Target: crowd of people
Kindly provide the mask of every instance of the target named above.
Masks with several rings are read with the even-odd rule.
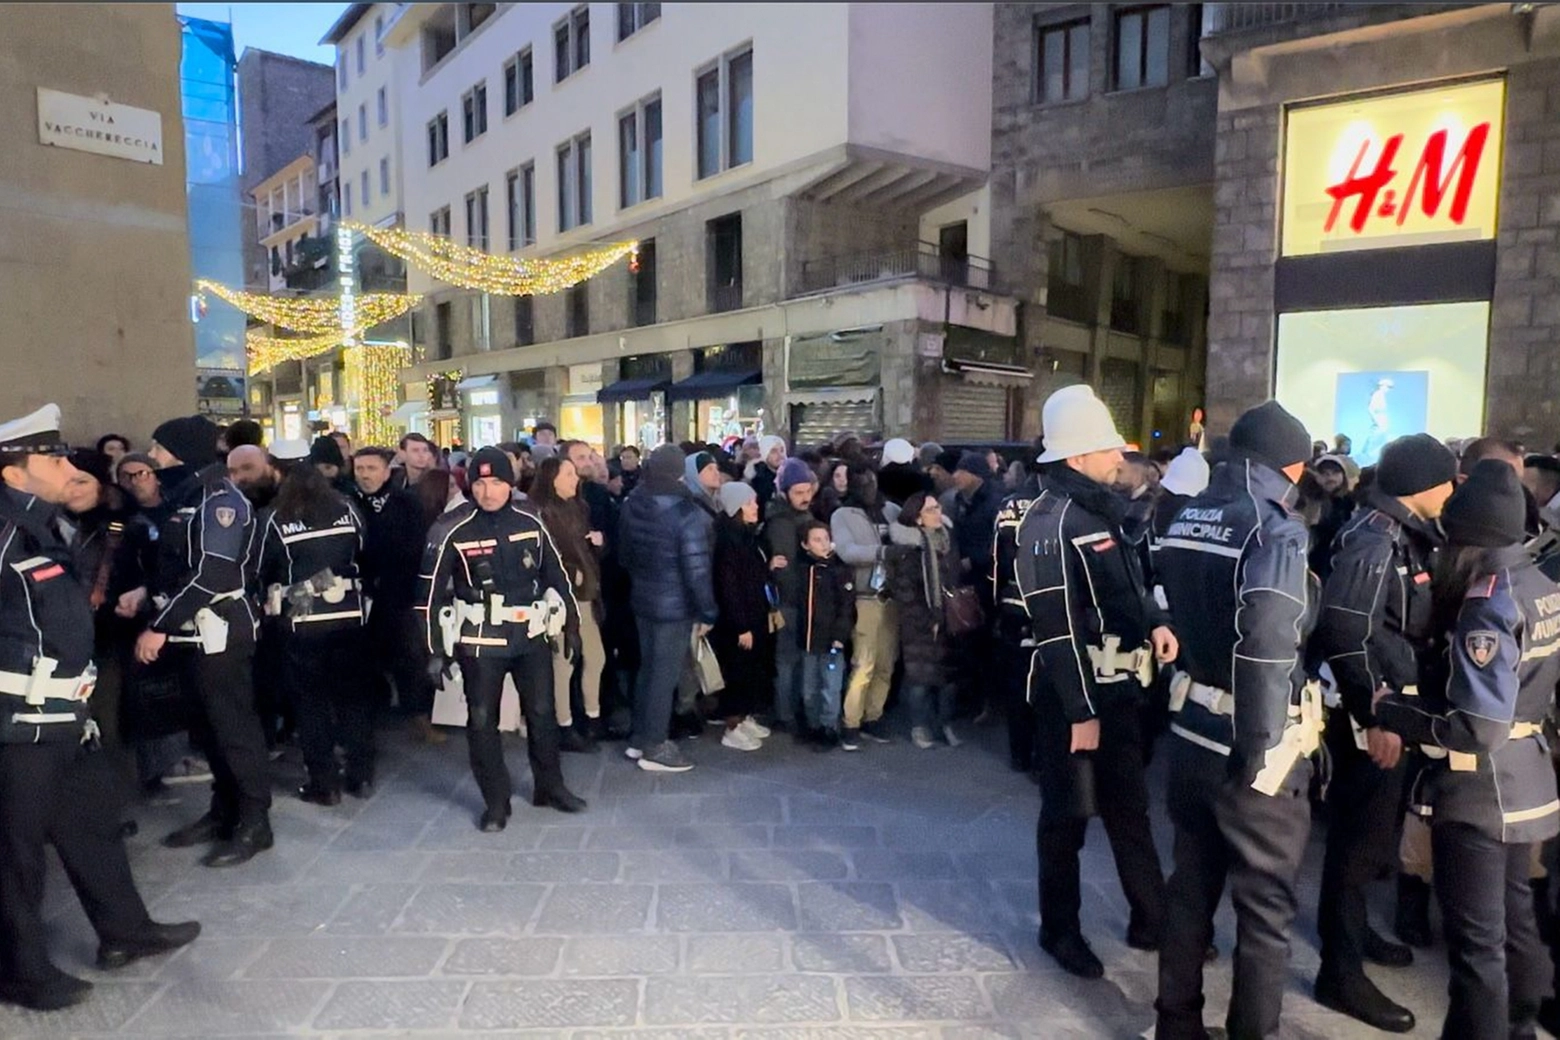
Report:
[[[325,808],[373,795],[378,722],[394,710],[417,740],[447,740],[430,719],[438,690],[460,691],[484,832],[507,827],[513,794],[498,725],[506,687],[519,694],[535,805],[573,814],[589,808],[566,784],[559,757],[614,743],[642,771],[687,772],[686,740],[711,739],[734,756],[761,751],[780,731],[819,753],[856,752],[896,739],[885,715],[897,695],[915,748],[959,747],[961,727],[1005,717],[1010,765],[1039,784],[1040,943],[1069,973],[1097,979],[1104,969],[1081,930],[1079,859],[1091,817],[1103,821],[1130,910],[1128,945],[1160,952],[1159,1038],[1203,1037],[1203,964],[1214,957],[1213,913],[1228,884],[1239,917],[1229,1035],[1275,1036],[1313,801],[1330,820],[1318,916],[1322,953],[1316,998],[1381,1030],[1411,1031],[1415,1016],[1376,988],[1364,965],[1406,966],[1433,939],[1428,908],[1438,896],[1452,971],[1447,1037],[1522,1037],[1558,1017],[1543,940],[1556,940],[1543,848],[1560,832],[1560,802],[1546,740],[1560,661],[1560,461],[1490,438],[1448,445],[1421,434],[1393,441],[1362,471],[1341,441],[1330,449],[1273,401],[1247,411],[1223,440],[1146,455],[1131,450],[1092,390],[1070,386],[1044,403],[1042,440],[1020,456],[847,435],[798,451],[773,434],[722,447],[692,443],[600,452],[541,423],[524,439],[465,453],[408,433],[396,446],[354,446],[343,432],[264,444],[257,424],[182,417],[159,424],[145,454],[120,435],[68,452],[51,409],[0,428],[0,689],[18,710],[0,713],[1,998],[44,1009],[79,1002],[91,987],[51,967],[36,917],[45,842],[55,843],[103,941],[99,961],[112,967],[193,941],[199,925],[152,923],[132,884],[109,789],[133,775],[144,790],[210,777],[209,811],[162,840],[171,847],[205,847],[205,866],[233,867],[270,848],[271,761],[295,743],[308,775],[298,797]],[[1149,825],[1148,763],[1157,746],[1167,754],[1175,870],[1165,878]],[[1375,931],[1365,911],[1368,884],[1398,878],[1397,943]],[[67,805],[18,796],[41,781],[76,794]]]

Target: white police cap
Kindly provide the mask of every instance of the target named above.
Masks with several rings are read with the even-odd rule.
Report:
[[[69,447],[60,434],[61,412],[58,405],[50,403],[28,415],[0,425],[0,453],[17,453],[62,455],[68,453]]]
[[[298,461],[306,459],[309,455],[311,446],[309,441],[302,439],[285,439],[272,442],[268,450],[272,458],[281,461]]]

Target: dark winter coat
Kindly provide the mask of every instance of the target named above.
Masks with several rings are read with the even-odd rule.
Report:
[[[900,506],[913,494],[918,492],[933,493],[934,485],[930,477],[913,465],[894,463],[882,466],[878,474],[879,489],[883,498],[888,501]]]
[[[590,520],[589,509],[582,497],[566,500],[556,500],[539,507],[535,502],[528,503],[552,536],[564,563],[566,573],[574,589],[576,599],[582,603],[595,603],[600,595],[600,566],[597,549],[589,543]]]
[[[751,527],[734,518],[723,515],[716,524],[715,572],[715,593],[720,615],[711,638],[733,642],[743,633],[767,631],[769,607],[766,589],[769,573],[768,562],[755,526]]]
[[[837,642],[842,646],[850,640],[855,621],[855,598],[854,569],[835,555],[821,559],[805,551],[801,562],[805,572],[804,593],[797,635],[802,649],[808,653],[828,653]]]
[[[419,571],[428,529],[420,502],[412,491],[393,488],[388,484],[373,496],[359,492],[356,499],[364,518],[366,528],[361,563],[364,583],[376,611],[404,611],[412,608],[415,603]]]
[[[958,559],[970,561],[971,569],[961,577],[964,584],[973,584],[988,590],[995,549],[995,524],[1005,496],[1002,487],[996,479],[986,479],[967,500],[963,494],[953,495],[953,509],[949,516],[953,523]]]
[[[886,557],[891,597],[898,606],[901,651],[905,685],[939,687],[949,682],[948,664],[949,644],[944,628],[944,604],[947,592],[956,584],[956,557],[946,530],[933,537],[944,545],[937,552],[937,582],[928,590],[928,580],[933,569],[927,556],[926,538],[921,528],[895,523],[889,527],[890,542]]]
[[[624,501],[619,528],[620,557],[630,576],[632,609],[639,620],[659,622],[685,621],[713,624],[718,616],[712,581],[712,520],[680,483],[661,494],[652,493],[651,484],[644,482]]]
[[[795,509],[786,496],[777,494],[770,504],[763,532],[764,545],[770,560],[779,555],[785,557],[789,565],[775,572],[775,580],[779,590],[781,603],[788,607],[798,607],[802,604],[804,573],[800,532],[805,524],[815,519],[809,511]]]
[[[778,473],[762,461],[758,461],[754,466],[752,479],[748,482],[756,494],[760,512],[760,523],[764,522],[776,508],[772,501],[777,495],[777,487]]]

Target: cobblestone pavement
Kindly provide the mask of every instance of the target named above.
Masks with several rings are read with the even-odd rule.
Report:
[[[687,775],[654,777],[629,766],[616,745],[595,756],[564,756],[571,785],[592,803],[578,818],[530,808],[523,746],[506,740],[517,785],[516,814],[504,834],[482,835],[473,825],[480,806],[459,734],[441,749],[413,745],[398,731],[383,732],[381,785],[372,800],[327,810],[301,804],[283,784],[299,778],[278,769],[275,850],[234,871],[198,867],[199,850],[165,851],[155,839],[201,811],[204,789],[178,788],[180,803],[139,808],[140,834],[130,842],[136,873],[158,919],[203,921],[205,934],[193,947],[108,977],[89,968],[96,942],[63,877],[51,875],[49,903],[57,961],[99,983],[88,1005],[49,1017],[0,1008],[0,1037],[334,1037],[677,1038],[681,1040],[962,1040],[1139,1036],[1152,1025],[1156,958],[1125,947],[1126,909],[1101,829],[1092,828],[1085,858],[1085,929],[1108,967],[1106,980],[1086,983],[1064,974],[1036,948],[1035,787],[1006,769],[1000,730],[988,728],[962,748],[919,752],[905,742],[852,754],[813,755],[778,736],[757,754],[730,752],[708,737],[690,744],[699,768]],[[1379,1036],[1316,1005],[1307,995],[1317,962],[1314,915],[1321,847],[1314,836],[1304,879],[1285,1017],[1286,1038]],[[1371,969],[1385,990],[1420,1013],[1419,1037],[1436,1036],[1444,1004],[1444,952],[1436,949],[1408,970]],[[1219,961],[1209,971],[1210,1021],[1222,1021],[1234,927],[1227,907],[1218,922]],[[1171,834],[1161,814],[1155,826],[1167,862]]]

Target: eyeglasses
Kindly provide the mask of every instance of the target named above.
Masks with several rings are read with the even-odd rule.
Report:
[[[132,481],[150,478],[153,474],[153,471],[146,469],[131,471],[120,471],[120,480],[128,480]]]

